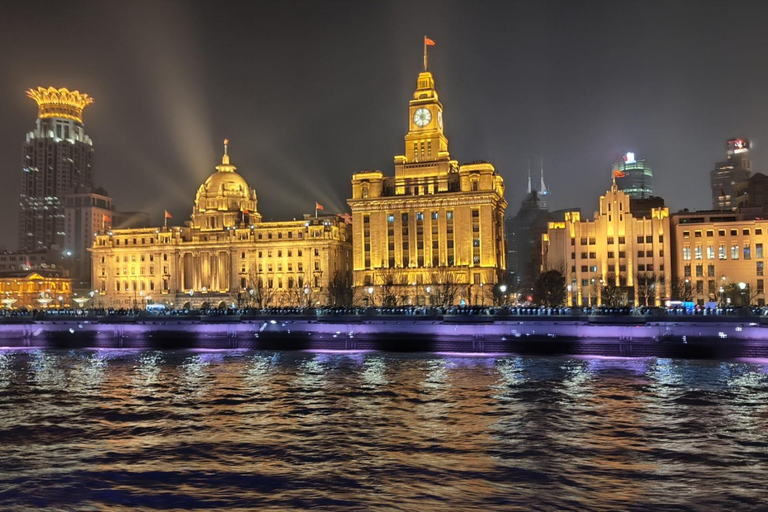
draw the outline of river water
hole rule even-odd
[[[373,353],[276,353],[237,351],[97,351],[1,350],[0,355],[0,509],[116,510],[209,508],[255,510],[321,509],[326,510],[661,510],[764,509],[768,494],[768,361],[730,362],[652,359],[561,358],[432,354],[408,355]]]

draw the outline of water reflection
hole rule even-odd
[[[1,351],[0,356],[0,437],[5,441],[0,463],[0,509],[35,509],[41,504],[63,509],[163,508],[348,509],[466,510],[683,508],[692,494],[701,509],[721,508],[734,503],[745,509],[758,509],[765,495],[762,470],[768,463],[768,446],[763,436],[768,426],[768,376],[766,363],[689,361],[665,359],[552,358],[358,353],[55,351]]]

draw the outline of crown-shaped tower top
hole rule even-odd
[[[38,118],[59,118],[70,119],[82,123],[82,115],[84,108],[94,102],[93,98],[86,94],[64,88],[57,89],[53,87],[45,88],[39,87],[36,89],[30,89],[26,91],[28,96],[37,102],[39,110]]]

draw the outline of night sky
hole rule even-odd
[[[1,245],[15,249],[22,145],[26,132],[33,130],[37,109],[24,90],[39,86],[67,87],[91,94],[96,100],[84,113],[86,132],[94,139],[97,184],[108,189],[120,210],[147,210],[158,224],[167,208],[179,224],[188,218],[197,188],[220,161],[222,139],[230,138],[232,161],[257,192],[263,219],[289,219],[314,211],[314,200],[324,204],[328,213],[345,212],[352,172],[371,168],[394,174],[393,155],[402,154],[408,108],[422,64],[422,38],[426,34],[438,44],[430,50],[430,65],[445,112],[445,128],[452,157],[459,161],[490,160],[505,179],[510,213],[517,211],[525,190],[527,161],[543,157],[552,208],[580,207],[590,215],[610,181],[611,162],[628,150],[647,160],[654,170],[654,187],[672,209],[710,207],[709,171],[725,157],[726,138],[751,137],[755,171],[764,171],[768,162],[768,5],[764,2],[461,2],[93,2],[4,1],[0,21],[0,169],[5,185],[0,187]]]

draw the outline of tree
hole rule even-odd
[[[556,270],[548,270],[548,271],[540,273],[534,284],[534,290],[533,295],[534,303],[548,307],[553,307],[563,305],[566,298],[566,288],[565,279],[562,273]]]
[[[622,287],[616,285],[616,276],[613,274],[607,274],[601,290],[601,301],[602,305],[610,307],[620,307],[626,305],[626,290]]]
[[[657,273],[637,273],[635,276],[635,283],[640,304],[638,305],[651,306],[655,305],[656,289],[659,284],[659,279]]]
[[[456,279],[455,274],[446,267],[438,267],[432,276],[433,283],[432,296],[436,305],[447,307],[455,304],[455,300],[459,290],[459,286]]]
[[[672,280],[671,287],[671,298],[674,300],[678,300],[684,302],[693,302],[693,296],[691,284],[689,279],[676,278]]]
[[[335,307],[348,306],[352,305],[352,291],[348,279],[345,274],[337,270],[336,270],[328,285],[328,305]]]
[[[255,268],[251,268],[247,278],[246,299],[248,306],[255,307],[262,309],[269,306],[273,300],[275,292],[276,291],[272,288],[266,285],[270,283],[265,283],[263,278],[256,272]]]
[[[755,300],[761,293],[757,292],[755,287],[753,287],[749,284],[745,284],[743,290],[738,283],[730,283],[725,286],[723,294],[725,301],[735,306],[745,306],[752,305]]]

